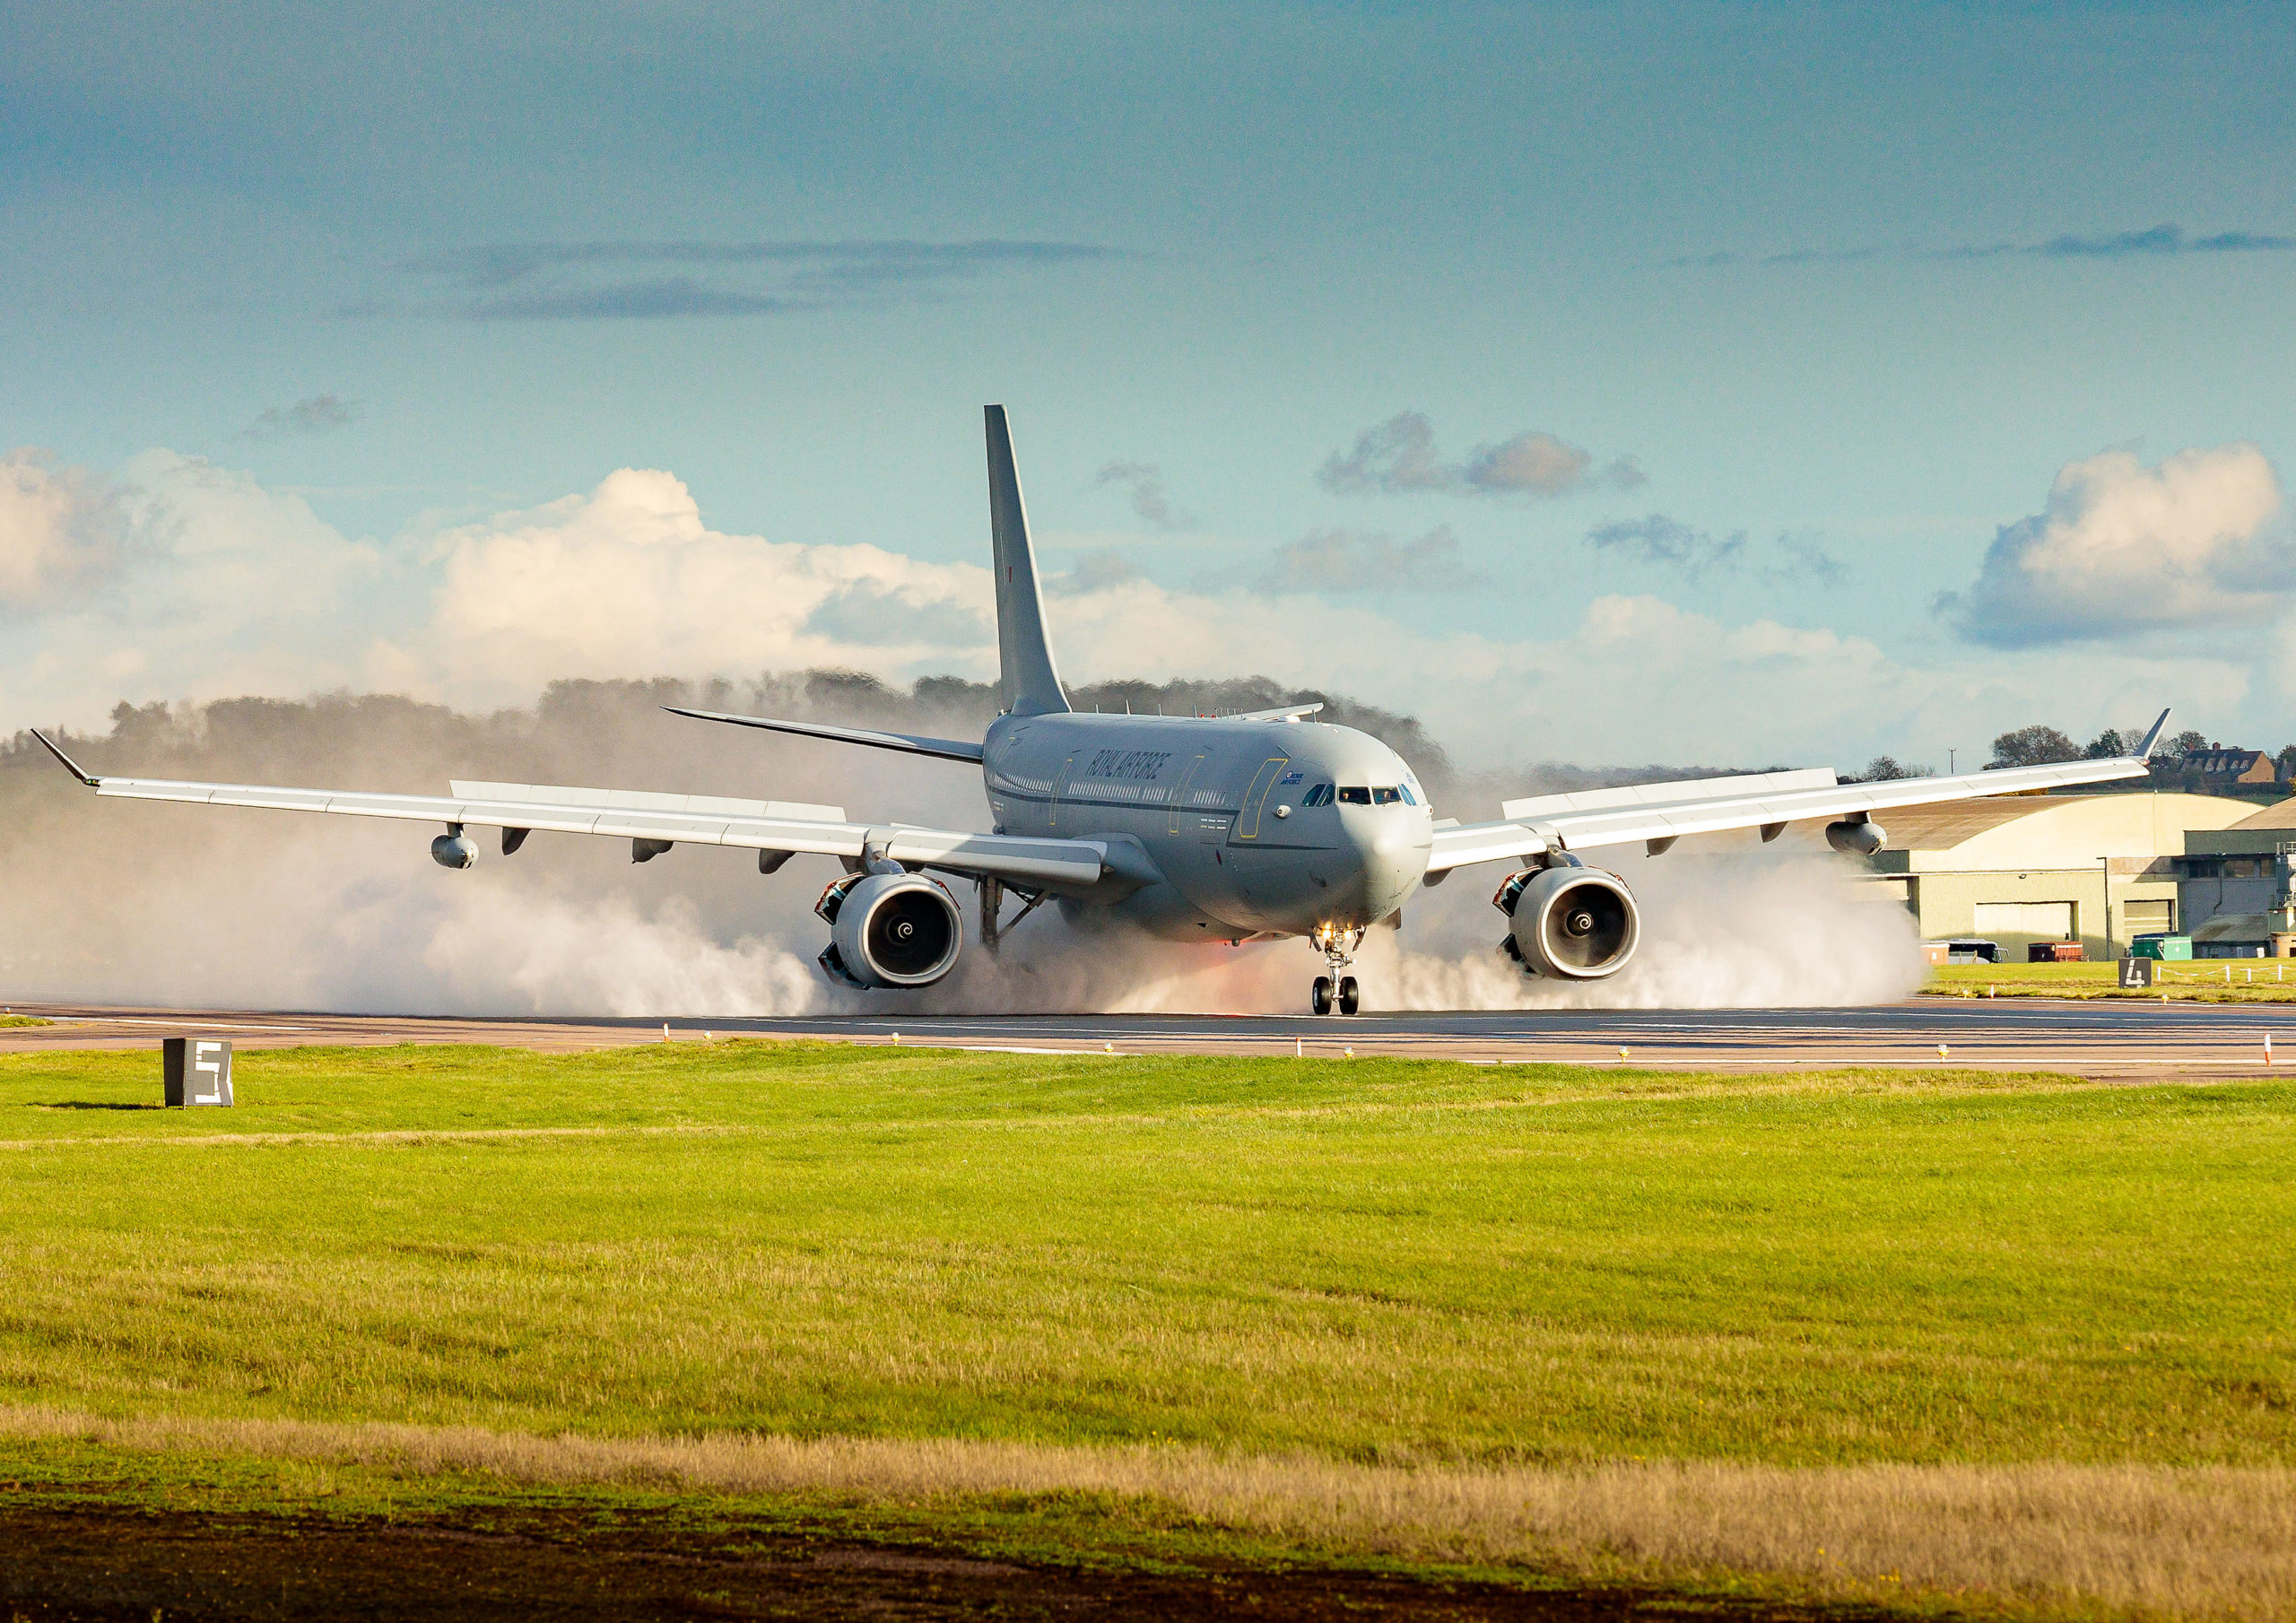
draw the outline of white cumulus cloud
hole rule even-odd
[[[13,579],[30,592],[14,616],[0,615],[0,689],[20,723],[43,719],[84,725],[117,701],[299,693],[368,681],[368,645],[385,599],[390,564],[378,549],[349,540],[317,518],[299,498],[265,490],[247,475],[163,450],[141,454],[109,478],[10,456],[5,542],[17,565]]]
[[[95,727],[116,703],[353,690],[399,692],[471,708],[531,702],[545,683],[565,678],[752,676],[763,672],[843,666],[900,682],[939,673],[986,680],[996,671],[992,578],[979,565],[926,563],[880,547],[775,541],[714,530],[680,480],[664,471],[621,470],[585,494],[439,532],[370,542],[344,537],[297,499],[194,458],[152,451],[104,482],[76,474],[70,505],[43,494],[55,471],[38,465],[26,505],[34,516],[109,505],[119,540],[95,587],[0,613],[0,730],[49,721]],[[1908,663],[1864,638],[1768,617],[1737,624],[1646,595],[1598,597],[1562,630],[1411,625],[1381,595],[1283,595],[1281,612],[1248,570],[1187,590],[1163,586],[1112,558],[1083,560],[1048,603],[1061,671],[1074,681],[1261,675],[1416,713],[1463,763],[1541,759],[1823,763],[1886,752],[1925,759],[2040,718],[2075,733],[2139,723],[2170,700],[2196,721],[2249,703],[2253,660],[2100,651],[2074,696],[2048,654]],[[1453,562],[1441,531],[1397,551],[1414,568]]]
[[[407,653],[409,672],[448,694],[513,701],[559,676],[703,675],[843,664],[890,674],[912,673],[920,661],[939,670],[993,668],[993,583],[983,567],[931,565],[868,545],[820,546],[727,534],[709,528],[687,487],[667,472],[622,469],[587,494],[450,532],[438,540],[445,559],[432,613]]]
[[[2282,517],[2283,496],[2274,468],[2257,445],[2237,442],[2216,447],[2180,451],[2149,467],[2126,450],[2112,450],[2066,465],[2057,474],[2043,511],[1999,528],[1973,586],[1941,603],[1972,639],[2001,647],[2018,647],[2141,632],[2234,625],[2268,619],[2287,607],[2296,561]]]
[[[39,603],[109,568],[117,549],[119,516],[103,482],[86,470],[61,465],[45,452],[27,447],[0,457],[0,609]]]

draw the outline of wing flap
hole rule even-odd
[[[1435,830],[1430,872],[1555,849],[1587,849],[1819,819],[1831,820],[1900,807],[2031,792],[2144,777],[2150,768],[2142,754],[1958,775],[1863,783],[1813,784],[1616,808],[1559,809],[1541,814]]]
[[[1577,813],[1542,820],[1567,847],[1578,848],[1724,831],[1821,818],[1833,819],[1905,806],[2022,793],[2144,776],[2148,768],[2142,759],[2119,758],[1937,777],[1908,779],[1785,792],[1721,801],[1642,808],[1632,812]]]
[[[1459,866],[1542,853],[1551,848],[1548,840],[1531,829],[1511,821],[1438,828],[1433,831],[1429,872],[1441,872]]]
[[[1033,839],[967,832],[829,821],[809,817],[704,815],[635,806],[450,795],[440,797],[103,777],[92,781],[100,796],[548,831],[857,857],[874,841],[893,860],[1039,885],[1089,887],[1102,877],[1108,848],[1099,841]]]
[[[1672,781],[1561,794],[1509,801],[1500,807],[1502,819],[1518,821],[1560,813],[1738,798],[1752,794],[1834,786],[1839,779],[1832,768],[1812,768]]]
[[[464,800],[641,809],[702,815],[782,818],[839,823],[848,820],[841,806],[624,790],[455,780],[449,785],[452,795]]]

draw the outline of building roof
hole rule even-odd
[[[1926,806],[1909,807],[1876,814],[1877,820],[1885,820],[1886,848],[1933,850],[1951,847],[1983,832],[2034,813],[2070,796],[2004,796]]]
[[[2206,750],[2187,751],[2182,758],[2182,764],[2187,769],[2211,773],[2244,772],[2254,767],[2265,753],[2260,751],[2213,746]]]
[[[2265,855],[2296,839],[2296,798],[2262,807],[2234,824],[2207,832],[2196,830],[2187,844],[2188,854],[2196,855]]]
[[[2268,915],[2256,913],[2214,915],[2189,933],[2196,943],[2240,942],[2261,942],[2268,941],[2274,928]]]
[[[1887,869],[1934,872],[2093,868],[2100,858],[2150,859],[2184,855],[2187,832],[2224,829],[2250,815],[2248,804],[2228,797],[2137,790],[2132,793],[2007,796],[1878,812],[1886,839],[1875,865]]]

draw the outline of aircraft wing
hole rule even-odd
[[[1827,769],[1698,780],[1507,803],[1500,821],[1437,827],[1429,867],[1430,873],[1474,864],[1534,855],[1647,842],[1655,853],[1682,836],[1760,828],[1769,838],[1792,820],[1852,817],[1896,808],[2138,777],[2148,773],[2147,756],[2167,719],[2166,711],[2132,755],[1957,775],[1842,784]]]
[[[1024,838],[899,825],[847,822],[840,808],[613,790],[487,783],[456,783],[446,797],[135,778],[88,774],[42,734],[36,734],[67,768],[100,795],[483,827],[516,830],[562,832],[673,844],[686,843],[859,858],[866,846],[896,862],[1037,887],[1081,888],[1097,884],[1107,872],[1131,879],[1138,867],[1132,855],[1104,841]]]

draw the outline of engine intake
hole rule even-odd
[[[1493,903],[1510,916],[1510,930],[1501,948],[1529,973],[1564,980],[1593,980],[1613,975],[1631,959],[1639,936],[1639,911],[1624,881],[1607,872],[1578,866],[1557,866],[1514,873],[1500,888]]]
[[[962,916],[953,898],[938,881],[919,873],[852,874],[833,882],[824,891],[815,911],[832,926],[832,940],[819,958],[822,968],[834,978],[864,989],[892,989],[926,986],[944,977],[954,966],[962,944]]]

